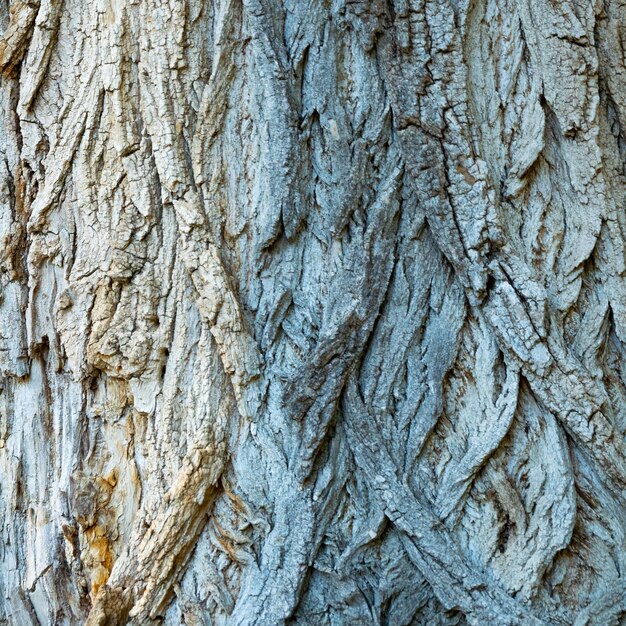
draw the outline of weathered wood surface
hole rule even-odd
[[[15,625],[140,625],[309,626],[503,624],[600,626],[626,623],[626,183],[626,4],[619,0],[48,0],[2,0],[0,53],[0,623]]]

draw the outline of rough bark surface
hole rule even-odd
[[[609,625],[626,624],[626,140],[626,3],[622,0],[18,0],[1,0],[0,64],[0,623],[18,626],[153,624],[207,626]]]

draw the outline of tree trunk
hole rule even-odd
[[[146,625],[310,626],[499,624],[600,626],[626,623],[626,277],[626,59],[626,5],[620,0],[25,0],[2,1],[0,164],[0,623],[15,625]]]

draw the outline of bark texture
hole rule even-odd
[[[0,624],[16,625],[358,626],[547,625],[600,626],[626,624],[626,3],[617,0],[44,0],[1,0],[0,63]]]

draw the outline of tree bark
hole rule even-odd
[[[626,248],[626,6],[622,0],[36,0],[3,0],[1,8],[0,84],[0,624],[304,626],[385,625],[615,625],[626,622]]]

